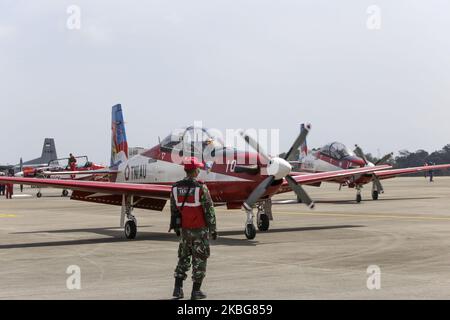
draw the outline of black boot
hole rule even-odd
[[[191,300],[197,300],[204,299],[208,296],[205,293],[200,290],[202,282],[194,282],[193,285],[193,287],[191,295]]]
[[[179,278],[175,278],[175,284],[173,293],[173,297],[176,299],[180,299],[184,298],[183,287],[183,279]]]

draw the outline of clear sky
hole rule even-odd
[[[345,0],[339,1],[301,0],[194,0],[124,1],[88,0],[54,1],[0,0],[0,163],[16,163],[21,155],[26,160],[40,155],[44,137],[55,137],[59,156],[65,156],[70,152],[89,155],[92,161],[108,163],[110,151],[110,114],[112,104],[123,103],[130,146],[150,147],[173,128],[192,124],[194,120],[202,120],[205,126],[219,128],[280,128],[281,149],[288,149],[298,133],[300,122],[309,121],[314,126],[308,141],[310,147],[317,147],[332,140],[338,140],[350,146],[356,143],[375,155],[403,149],[439,149],[450,142],[450,0]],[[69,29],[66,24],[72,15],[66,11],[71,4],[81,9],[80,29]]]

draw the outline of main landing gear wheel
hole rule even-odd
[[[40,192],[39,192],[36,194],[37,198],[41,198],[42,197],[42,193]]]
[[[67,197],[69,193],[68,190],[64,189],[62,192],[62,196],[65,197]]]
[[[258,223],[258,230],[263,231],[267,231],[269,229],[270,223],[269,216],[268,218],[267,214],[261,214]]]
[[[134,220],[131,220],[127,221],[124,228],[124,232],[127,239],[135,239],[137,232],[137,226],[135,221]]]
[[[358,194],[356,198],[356,202],[359,203],[362,201],[362,197],[361,194]]]
[[[379,196],[379,192],[375,190],[375,191],[372,192],[372,199],[374,200],[378,200]]]
[[[245,234],[246,238],[250,240],[255,238],[256,234],[256,229],[254,225],[252,224],[247,224],[245,228]]]

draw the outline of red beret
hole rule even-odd
[[[204,166],[204,165],[201,161],[200,163],[196,157],[186,157],[183,162],[184,168],[184,170],[193,170],[197,168],[203,168]]]

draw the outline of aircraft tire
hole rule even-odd
[[[359,193],[356,198],[356,202],[359,203],[362,201],[362,197]]]
[[[69,193],[68,190],[64,189],[62,192],[62,196],[65,197],[67,197]]]
[[[36,194],[37,198],[41,198],[42,197],[42,193],[40,192],[39,192]]]
[[[128,220],[130,221],[127,221],[124,228],[124,232],[127,239],[135,239],[137,232],[137,227],[136,223],[132,220]]]
[[[245,228],[245,234],[246,238],[250,240],[255,238],[256,234],[256,229],[254,225],[252,224],[247,224]]]
[[[258,225],[258,230],[263,231],[268,231],[270,226],[270,221],[268,216],[266,215],[268,214],[261,214],[260,217]]]
[[[372,199],[374,200],[378,200],[379,196],[378,190],[377,192],[376,190],[372,192]]]

